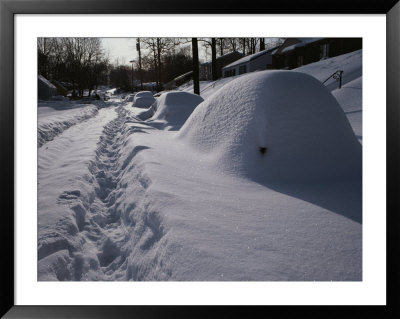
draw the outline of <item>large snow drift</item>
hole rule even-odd
[[[203,98],[198,95],[186,92],[176,92],[167,92],[162,94],[152,106],[156,110],[151,120],[152,121],[161,122],[161,127],[167,130],[176,130],[180,128],[191,114],[198,104],[203,103]]]
[[[263,71],[242,76],[229,83],[197,107],[177,135],[190,146],[209,155],[221,170],[241,176],[249,177],[256,180],[278,181],[309,180],[361,176],[361,148],[343,111],[328,89],[312,76],[292,71]]]

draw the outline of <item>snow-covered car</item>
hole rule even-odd
[[[178,130],[185,122],[194,110],[200,103],[204,101],[202,97],[193,93],[177,91],[163,92],[160,97],[158,97],[155,103],[151,107],[154,111],[154,116],[152,113],[152,121],[158,123],[160,128],[167,130]]]
[[[128,94],[125,98],[125,102],[133,102],[134,98],[136,94],[137,93],[131,93],[133,94]]]
[[[101,100],[106,101],[110,99],[110,96],[107,94],[103,92],[97,92],[96,94]]]
[[[133,100],[133,106],[136,107],[142,108],[146,108],[152,105],[155,101],[155,99],[150,91],[139,91],[135,96]]]

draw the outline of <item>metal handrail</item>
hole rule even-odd
[[[321,83],[325,84],[325,82],[326,82],[331,78],[332,78],[339,82],[339,89],[341,88],[342,80],[342,75],[344,72],[343,70],[339,70],[337,71],[336,71],[331,75],[324,81]]]
[[[212,84],[209,85],[200,92],[201,93],[208,89],[208,88],[213,87],[214,88],[216,84],[218,81],[219,80],[215,80]]]

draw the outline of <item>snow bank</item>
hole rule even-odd
[[[200,81],[200,96],[205,100],[226,84],[239,77],[243,75],[237,75],[237,76],[225,78],[222,78],[216,81]],[[179,91],[183,91],[187,92],[192,93],[194,92],[193,85],[193,81],[184,84],[179,87],[178,88]]]
[[[150,122],[154,122],[154,121],[162,123],[161,127],[168,130],[177,130],[182,126],[193,111],[197,105],[203,102],[203,98],[198,95],[186,92],[168,92],[161,95],[153,105],[152,107],[156,110]]]
[[[335,72],[339,70],[344,71],[342,77],[342,85],[352,81],[362,76],[362,50],[358,50],[353,52],[352,52],[313,63],[294,69],[296,71],[308,74],[313,76],[322,82],[324,81]],[[330,78],[325,84],[330,91],[334,90],[338,88],[338,82],[334,79]]]
[[[38,147],[40,147],[47,142],[53,140],[55,136],[56,136],[72,126],[90,118],[94,116],[98,113],[99,105],[103,105],[104,101],[89,101],[90,104],[82,104],[65,101],[56,101],[42,102],[38,102]],[[93,103],[99,104],[95,106]]]
[[[340,89],[333,90],[332,94],[337,100],[342,107],[352,127],[354,132],[360,141],[362,140],[362,77],[360,77],[347,83]]]
[[[290,71],[263,71],[242,76],[224,86],[224,88],[199,105],[183,126],[178,135],[188,146],[207,154],[217,165],[222,170],[235,175],[249,177],[256,180],[278,181],[309,180],[335,178],[339,179],[345,176],[361,176],[361,146],[357,140],[345,115],[336,100],[322,84],[314,78],[302,73]]]

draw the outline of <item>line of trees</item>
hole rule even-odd
[[[129,83],[129,78],[133,78],[128,75],[133,73],[133,77],[136,81],[140,78],[140,68],[142,71],[142,78],[143,82],[154,82],[158,91],[162,89],[163,84],[172,80],[176,77],[190,71],[194,71],[194,56],[193,47],[194,43],[192,38],[140,38],[140,45],[137,49],[141,49],[141,66],[139,66],[139,59],[135,60],[133,71],[127,66],[125,66],[125,84],[123,87],[135,86]],[[233,51],[238,51],[248,55],[275,46],[284,40],[281,38],[270,39],[260,38],[195,38],[198,44],[197,51],[197,60],[200,61],[198,56],[202,46],[206,53],[206,60],[208,60],[208,56],[207,52],[211,49],[211,59],[213,66],[212,70],[214,70],[213,79],[216,79],[215,68],[216,58]]]
[[[211,49],[212,70],[216,70],[216,58],[233,51],[239,51],[246,55],[275,46],[284,40],[280,38],[269,39],[261,38],[143,38],[137,39],[138,46],[135,48],[141,50],[141,60],[129,61],[134,64],[128,65],[117,61],[113,65],[104,50],[100,38],[38,38],[38,69],[39,73],[50,80],[54,79],[69,84],[71,89],[79,96],[83,96],[84,91],[96,89],[98,85],[109,84],[127,91],[137,89],[138,78],[145,82],[154,82],[158,92],[162,90],[163,84],[168,82],[179,76],[193,70],[195,83],[198,82],[199,51],[205,50],[207,60]],[[213,79],[216,80],[216,73],[213,71]]]
[[[38,38],[38,72],[47,79],[61,81],[72,90],[76,95],[83,96],[85,89],[91,90],[96,88],[100,84],[107,83],[110,69],[109,59],[105,54],[99,38]]]

